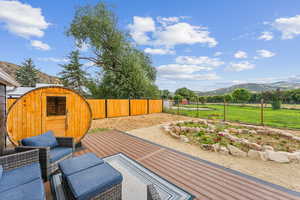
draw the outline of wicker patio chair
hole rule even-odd
[[[72,153],[69,154],[59,159],[54,162],[50,162],[50,147],[45,147],[39,146],[41,147],[33,146],[22,146],[16,147],[16,151],[25,151],[34,149],[38,149],[39,151],[39,160],[41,168],[42,176],[44,181],[48,181],[50,177],[51,174],[58,170],[58,163],[68,158],[72,158],[75,147],[74,138],[70,137],[56,137],[56,138],[58,145],[57,147],[67,147],[72,148]]]
[[[147,200],[161,200],[161,198],[159,194],[153,184],[149,184],[151,185],[147,185]]]

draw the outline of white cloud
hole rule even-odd
[[[199,43],[202,44],[206,44],[210,47],[213,47],[217,45],[217,41],[213,38],[209,36],[210,34],[206,27],[196,26],[191,25],[187,23],[178,23],[173,25],[167,26],[164,29],[160,30],[155,33],[157,40],[156,38],[155,44],[163,45],[171,47],[177,45],[184,44],[188,44],[190,45]]]
[[[37,37],[41,37],[44,35],[44,31],[50,24],[46,22],[44,17],[40,8],[34,8],[28,4],[24,4],[18,1],[9,1],[5,0],[0,2],[0,22],[4,23],[5,28],[10,32],[19,36],[27,38],[33,36]]]
[[[205,74],[183,74],[169,75],[165,75],[161,76],[162,78],[170,80],[174,80],[194,81],[212,80],[216,80],[221,78],[214,73],[207,73]]]
[[[31,46],[32,46],[37,49],[40,50],[46,51],[51,49],[49,45],[45,43],[41,42],[43,41],[35,40],[31,40]]]
[[[220,56],[224,53],[220,52],[215,52],[214,55],[216,57]]]
[[[179,22],[181,19],[185,19],[189,17],[184,16],[174,17],[162,17],[160,16],[156,18],[157,22],[164,26],[165,26]]]
[[[238,63],[231,62],[229,66],[225,69],[229,71],[234,71],[238,72],[240,71],[249,70],[255,68],[255,65],[247,61],[243,61],[241,62],[236,62]]]
[[[133,23],[129,25],[130,33],[134,41],[138,44],[142,45],[161,46],[165,46],[171,48],[177,45],[184,44],[188,44],[190,45],[199,43],[208,45],[209,47],[213,47],[217,45],[215,38],[211,37],[209,32],[206,27],[198,26],[194,26],[188,23],[178,22],[182,18],[178,17],[164,18],[160,17],[159,25],[163,20],[164,25],[159,26],[155,24],[155,21],[150,17],[142,17],[134,16],[133,19]]]
[[[270,51],[262,49],[263,50],[258,50],[256,51],[258,55],[258,56],[255,57],[255,59],[264,58],[268,58],[272,57],[276,55],[277,54]]]
[[[264,31],[266,32],[262,32],[260,36],[257,38],[260,40],[264,40],[268,41],[273,39],[274,37],[273,33],[272,32]]]
[[[149,32],[154,32],[155,30],[156,29],[154,20],[150,17],[144,17],[134,16],[133,19],[133,24],[129,24],[130,33],[134,41],[138,44],[143,45],[148,44],[150,39],[148,35],[146,34]]]
[[[282,34],[282,39],[292,39],[297,36],[300,35],[300,15],[297,15],[293,17],[281,18],[276,19],[273,23],[271,23],[273,27],[280,31]]]
[[[60,63],[67,62],[70,60],[66,58],[62,58],[48,57],[41,57],[43,58],[38,58],[39,61],[48,62],[53,62]]]
[[[154,48],[147,48],[143,50],[145,51],[144,52],[149,54],[160,55],[175,54],[175,51],[170,49]]]
[[[180,64],[193,65],[198,65],[210,67],[217,67],[224,64],[225,63],[217,58],[211,58],[204,56],[197,57],[191,56],[180,56],[176,58],[176,63]]]
[[[170,74],[168,75],[181,74],[191,74],[197,72],[204,71],[208,71],[213,69],[209,67],[205,67],[197,65],[193,65],[175,64],[168,64],[166,65],[160,65],[157,69],[160,74],[165,74],[163,75]]]
[[[234,57],[240,59],[247,58],[247,53],[243,51],[237,51],[234,55]]]

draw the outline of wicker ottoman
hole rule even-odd
[[[78,157],[68,159],[59,163],[59,167],[62,173],[63,183],[69,199],[84,200],[90,199],[113,200],[122,200],[122,181],[123,179],[121,174],[107,163],[103,162],[103,160],[97,157],[93,154],[89,153]]]

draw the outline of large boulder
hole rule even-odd
[[[288,157],[290,160],[291,161],[298,161],[299,163],[300,159],[300,152],[292,152],[294,153],[290,153],[289,152]]]
[[[247,157],[247,153],[243,151],[232,145],[227,145],[227,147],[232,155],[234,156],[241,157]]]
[[[224,155],[229,155],[229,151],[226,147],[222,146],[221,146],[219,150],[219,154],[220,153]]]
[[[218,143],[216,143],[212,145],[213,150],[216,152],[218,152],[220,149],[220,144]]]
[[[277,162],[283,163],[287,163],[291,160],[289,160],[289,155],[288,157],[289,153],[287,152],[280,152],[282,151],[277,152],[268,150],[264,152],[266,152],[266,157],[270,160]]]
[[[263,145],[262,148],[263,151],[268,151],[266,150],[273,151],[274,151],[274,148],[272,146],[268,145]]]
[[[183,135],[180,135],[180,140],[185,143],[188,143],[189,142],[189,138]]]

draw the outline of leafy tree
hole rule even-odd
[[[225,95],[224,96],[224,100],[228,103],[232,101],[233,99],[231,94],[227,94]]]
[[[180,88],[175,91],[175,95],[179,95],[188,100],[189,100],[197,96],[193,91],[188,89],[189,88],[184,87],[182,88]]]
[[[177,94],[177,95],[174,96],[175,104],[178,104],[182,101],[183,97],[182,96]]]
[[[82,68],[83,64],[80,64],[79,59],[79,51],[72,51],[68,57],[69,61],[70,60],[68,64],[64,64],[60,66],[64,69],[58,74],[60,75],[60,79],[64,86],[75,90],[79,92],[80,94],[84,94],[83,88],[86,83],[86,78],[87,74]]]
[[[199,96],[198,99],[201,104],[205,104],[207,100],[208,99],[204,96]]]
[[[241,88],[237,88],[239,89],[235,89],[232,94],[232,96],[235,102],[241,103],[245,103],[250,99],[251,95],[251,94],[248,90]]]
[[[31,87],[35,87],[36,83],[38,82],[37,71],[33,62],[31,58],[25,60],[20,67],[16,72],[16,80],[22,85],[20,86]]]
[[[170,99],[171,98],[171,94],[169,90],[162,90],[160,91],[161,95],[161,98],[166,99]]]
[[[76,10],[75,16],[67,32],[67,35],[74,37],[79,47],[86,43],[90,48],[94,55],[90,57],[80,57],[81,59],[85,59],[91,61],[97,66],[101,68],[101,79],[100,84],[94,84],[94,87],[97,86],[102,98],[133,98],[150,97],[152,98],[159,97],[159,92],[157,87],[154,83],[156,79],[156,70],[152,65],[151,58],[133,46],[130,41],[129,35],[119,30],[116,16],[105,3],[98,3],[97,5],[81,7]]]
[[[281,100],[282,96],[282,91],[281,93],[280,89],[277,89],[273,96],[272,104],[271,102],[272,108],[273,110],[277,110],[281,108],[281,102],[282,104]]]

